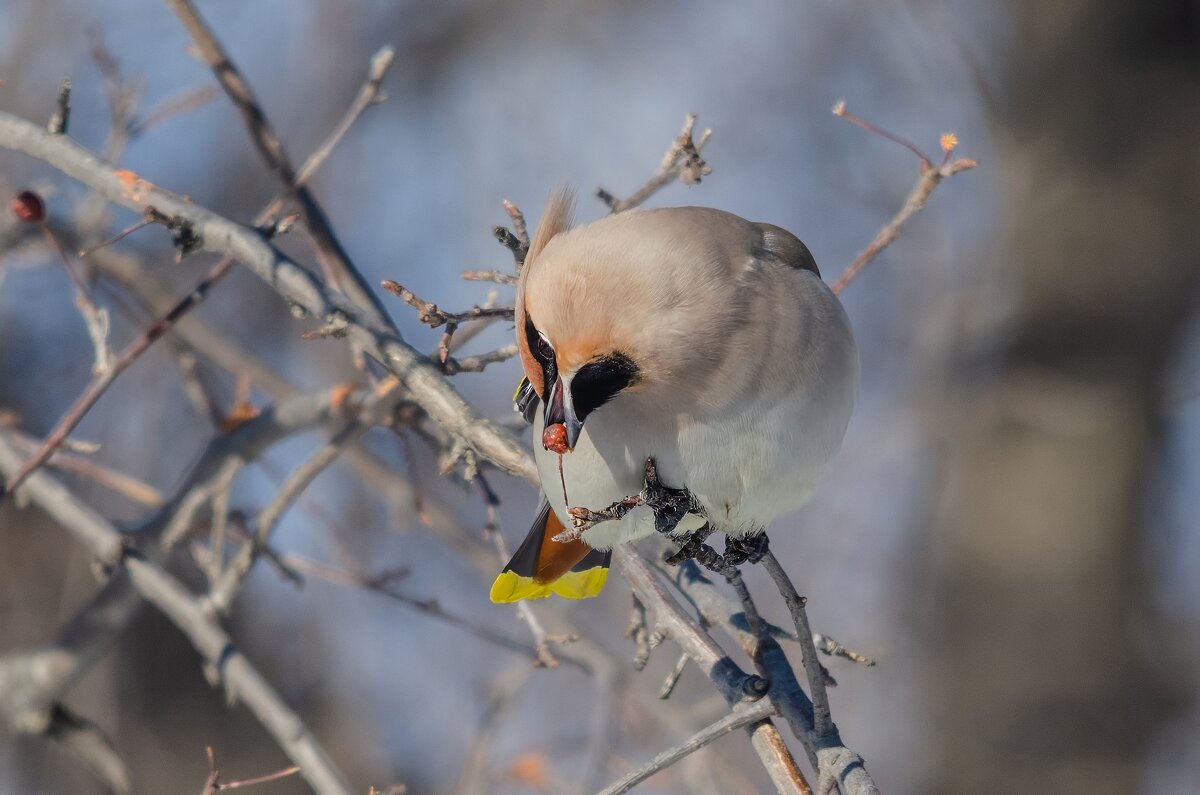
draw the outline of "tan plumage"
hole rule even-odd
[[[840,445],[857,393],[857,351],[841,304],[821,280],[809,250],[789,232],[716,210],[696,207],[628,211],[571,230],[569,196],[554,197],[536,234],[517,289],[517,334],[524,370],[540,397],[556,407],[535,417],[534,449],[548,502],[562,522],[569,522],[558,474],[558,458],[539,443],[545,416],[566,417],[574,448],[563,456],[563,472],[570,505],[598,509],[642,488],[644,458],[655,457],[665,486],[689,489],[702,503],[714,528],[735,536],[753,533],[806,499]],[[650,510],[639,507],[623,519],[589,528],[582,539],[598,550],[654,532]],[[689,516],[676,532],[688,533],[703,521]]]

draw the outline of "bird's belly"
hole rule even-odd
[[[781,454],[780,439],[768,437],[762,430],[742,424],[735,428],[725,428],[717,424],[681,428],[679,435],[680,462],[684,473],[682,480],[704,508],[712,527],[725,533],[738,536],[760,531],[777,516],[797,507],[805,501],[810,490],[807,477],[794,466],[795,458]]]
[[[628,418],[596,412],[585,426],[573,451],[561,456],[562,472],[560,477],[558,455],[545,450],[540,443],[542,418],[535,419],[534,450],[543,489],[558,517],[569,526],[568,506],[600,510],[643,489],[645,459],[655,457],[661,482],[670,488],[687,488],[701,502],[714,529],[736,536],[757,532],[776,517],[803,505],[823,470],[826,456],[811,456],[780,427],[796,427],[790,416],[784,421],[767,411],[748,421],[745,417],[729,422],[684,423],[667,427],[628,422]],[[654,533],[652,510],[639,505],[620,520],[602,523],[588,530],[583,537],[588,544],[601,550]],[[684,536],[705,524],[705,518],[689,514],[674,532]]]

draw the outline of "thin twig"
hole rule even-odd
[[[672,693],[684,671],[687,663],[690,659],[687,654],[681,654],[664,682],[658,694],[658,698],[662,700],[668,699]]]
[[[98,250],[112,245],[124,239],[131,234],[139,230],[155,223],[154,218],[146,217],[141,220],[121,230],[107,239],[99,243],[78,251],[78,257],[84,258]]]
[[[467,321],[460,329],[457,323],[447,324],[446,329],[438,345],[438,352],[435,358],[442,363],[442,369],[446,373],[451,354],[460,349],[468,342],[488,328],[492,323],[497,322],[501,318],[489,317]],[[485,308],[491,308],[496,306],[497,292],[492,289],[481,306]],[[492,361],[484,361],[478,365],[481,369]]]
[[[629,621],[624,634],[626,638],[632,639],[635,650],[633,661],[634,670],[642,671],[648,663],[652,651],[649,641],[651,631],[647,621],[647,614],[645,606],[635,592]]]
[[[401,592],[393,585],[394,572],[379,574],[362,573],[340,569],[290,553],[278,553],[279,561],[289,569],[326,582],[356,588],[379,595],[417,611],[429,617],[460,629],[483,641],[519,654],[525,658],[538,661],[539,651],[536,647],[512,638],[494,629],[490,624],[447,611],[437,600],[414,597]]]
[[[711,135],[712,130],[706,129],[697,141],[693,141],[693,131],[698,116],[694,113],[688,113],[679,135],[668,148],[658,169],[645,184],[626,199],[620,200],[603,188],[597,188],[596,196],[607,205],[613,214],[639,206],[660,190],[678,179],[689,185],[700,183],[702,177],[711,173],[711,168],[702,158],[700,152]]]
[[[481,270],[474,271],[465,271],[460,275],[464,280],[471,281],[485,281],[508,285],[516,285],[519,280],[517,276],[509,274],[496,270],[485,271]]]
[[[166,0],[167,4],[180,19],[196,47],[196,51],[212,70],[219,83],[242,117],[255,147],[284,189],[299,205],[306,227],[313,238],[318,256],[337,275],[337,284],[353,303],[373,321],[386,327],[390,324],[384,307],[350,259],[334,232],[324,211],[311,193],[299,180],[280,138],[276,134],[249,84],[198,12],[191,0]],[[371,61],[373,70],[378,66],[381,79],[391,62],[390,47],[380,52],[380,62]],[[369,76],[368,86],[374,93],[378,91],[379,81]]]
[[[295,183],[299,188],[307,185],[308,181],[367,108],[385,101],[387,97],[382,90],[382,81],[395,60],[395,50],[390,46],[384,46],[374,54],[370,60],[366,80],[359,89],[354,99],[337,124],[296,173]]]
[[[55,452],[44,466],[84,477],[136,503],[151,507],[157,507],[163,503],[164,498],[161,492],[152,486],[125,473],[98,463],[84,456],[67,452],[64,444]],[[42,442],[32,437],[9,428],[13,444],[26,453],[35,453],[40,447]]]
[[[824,738],[834,732],[826,688],[826,674],[819,660],[812,640],[813,636],[805,608],[806,600],[797,591],[772,551],[768,550],[761,562],[775,583],[792,616],[800,643],[802,658],[812,698],[814,729],[819,738]]]
[[[512,253],[518,272],[523,265],[529,249],[530,243],[526,222],[523,214],[513,202],[505,199],[503,205],[513,224],[512,230],[499,225],[493,227],[493,234],[497,241]]]
[[[117,164],[132,139],[131,125],[142,91],[141,85],[127,84],[122,75],[119,63],[106,46],[98,29],[90,27],[88,34],[91,56],[103,79],[104,91],[110,117],[108,134],[102,150],[106,161]],[[79,205],[77,216],[86,226],[88,222],[100,223],[104,220],[104,199],[91,192]]]
[[[212,86],[203,86],[188,91],[177,97],[167,99],[150,109],[143,115],[134,118],[129,122],[129,138],[137,138],[152,128],[173,117],[187,113],[199,108],[216,98],[218,91]]]
[[[37,223],[43,236],[62,263],[74,288],[76,306],[83,318],[94,348],[94,362],[92,370],[94,375],[102,375],[112,367],[111,352],[108,345],[108,336],[110,321],[107,310],[98,307],[91,298],[90,292],[68,256],[66,251],[45,220],[44,213],[38,218]],[[27,193],[17,198],[27,198]]]
[[[833,106],[832,113],[836,116],[844,118],[868,131],[892,141],[909,150],[921,161],[924,166],[932,166],[932,160],[913,143],[902,137],[881,128],[847,111],[845,102],[840,100]]]
[[[498,242],[512,253],[515,264],[518,270],[523,266],[527,252],[527,245],[523,243],[513,232],[506,227],[501,225],[493,226],[493,235]]]
[[[300,772],[300,768],[296,765],[267,774],[245,779],[222,783],[220,779],[220,773],[216,765],[215,754],[212,747],[206,748],[210,769],[202,794],[207,795],[220,791],[234,789],[266,783],[291,776]]]
[[[46,461],[74,429],[119,375],[174,324],[178,319],[203,301],[212,287],[229,270],[233,259],[226,258],[218,262],[193,290],[128,346],[113,360],[109,369],[97,375],[47,437],[39,451],[23,465],[13,478],[6,483],[0,499],[19,488],[31,474]]]
[[[104,731],[96,723],[70,711],[58,704],[54,711],[54,718],[44,734],[57,741],[77,756],[114,795],[125,795],[132,790],[127,767]]]
[[[433,303],[423,300],[406,288],[392,280],[382,280],[381,285],[384,289],[400,298],[417,310],[419,320],[433,329],[451,323],[456,325],[467,321],[488,318],[511,319],[514,315],[514,307],[485,307],[477,305],[461,312],[446,312]]]
[[[862,665],[866,667],[872,667],[876,665],[876,661],[844,646],[834,638],[814,632],[813,641],[816,649],[827,656],[840,657]]]
[[[698,750],[733,731],[760,721],[776,714],[774,706],[767,699],[736,707],[733,712],[699,731],[683,743],[659,754],[645,764],[629,773],[601,791],[598,795],[619,795],[628,792],[641,782]]]
[[[322,471],[332,464],[343,451],[359,439],[371,427],[370,423],[352,420],[291,474],[272,500],[259,515],[256,533],[251,541],[244,544],[234,561],[214,583],[208,598],[209,604],[219,613],[227,613],[238,590],[252,568],[257,557],[268,545],[273,532],[287,510]],[[222,551],[214,539],[213,555],[219,560]]]
[[[70,104],[72,84],[70,77],[64,77],[61,82],[56,101],[56,108],[47,125],[48,132],[57,135],[66,135],[68,131],[70,118]]]
[[[216,584],[222,576],[227,531],[229,523],[229,507],[235,478],[242,466],[229,468],[227,476],[221,479],[210,497],[212,518],[210,534],[210,554],[206,568],[209,583]]]
[[[507,199],[503,199],[503,205],[506,211],[513,223],[513,231],[514,235],[521,245],[527,251],[530,244],[530,239],[528,234],[526,221],[522,212],[514,203]]]
[[[496,350],[481,354],[461,358],[449,357],[443,363],[443,370],[448,375],[455,375],[466,372],[482,372],[488,365],[505,361],[517,355],[518,351],[516,344],[510,344]]]
[[[969,158],[960,158],[950,161],[949,156],[957,145],[957,139],[949,134],[942,137],[942,147],[945,157],[940,165],[936,165],[922,152],[910,142],[871,124],[845,111],[844,103],[839,102],[834,108],[834,114],[846,118],[870,131],[896,142],[913,152],[920,160],[921,170],[918,180],[898,213],[880,229],[870,243],[843,272],[831,288],[834,293],[839,293],[885,248],[897,239],[901,230],[911,217],[921,210],[934,190],[941,181],[960,172],[975,168],[978,162]]]

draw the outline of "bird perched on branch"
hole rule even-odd
[[[713,209],[694,207],[626,211],[571,229],[572,199],[565,191],[551,198],[532,240],[516,291],[516,334],[525,377],[515,399],[534,427],[534,452],[546,501],[523,544],[492,586],[492,601],[507,602],[556,594],[572,598],[595,596],[605,581],[610,550],[617,544],[665,531],[684,547],[676,558],[694,557],[711,566],[741,563],[765,552],[765,525],[805,502],[839,448],[857,395],[858,363],[854,338],[839,300],[823,282],[808,247],[785,230]],[[727,535],[725,556],[716,555],[702,540],[715,530]]]

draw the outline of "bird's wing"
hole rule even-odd
[[[553,594],[572,599],[589,598],[598,595],[606,581],[611,553],[595,550],[579,540],[562,543],[552,539],[565,529],[547,502],[543,502],[542,507],[527,536],[493,584],[490,594],[491,601],[498,603],[509,603],[521,600],[542,598]]]
[[[523,377],[513,397],[515,411],[523,416],[526,422],[532,424],[540,400],[533,386],[528,377]]]

